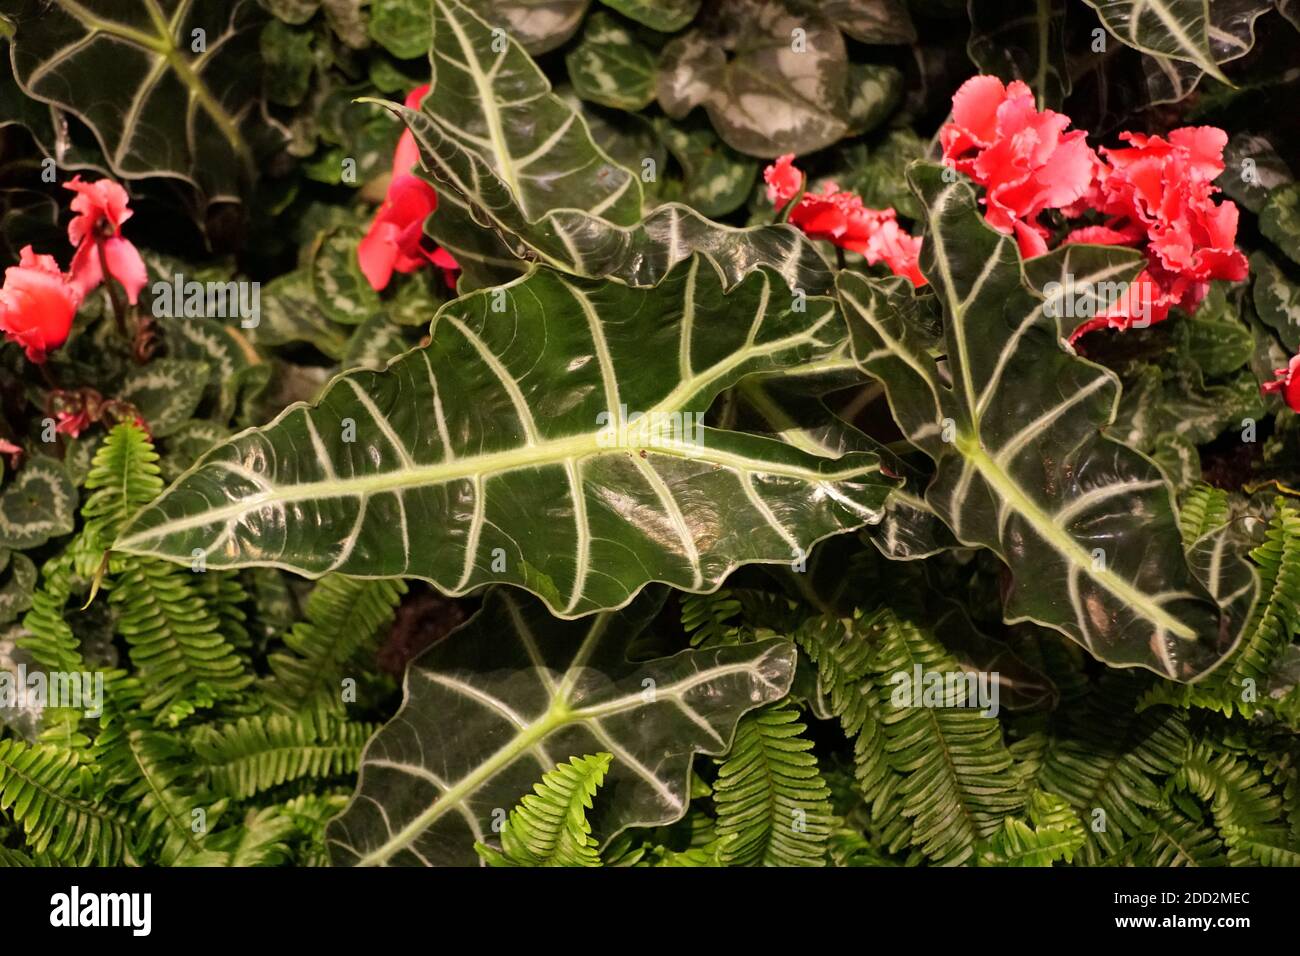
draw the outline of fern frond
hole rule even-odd
[[[134,423],[124,422],[113,427],[96,452],[84,484],[85,490],[91,493],[80,510],[86,522],[85,534],[93,549],[103,552],[109,549],[121,530],[134,513],[148,504],[161,493],[163,486],[157,454],[147,434]]]
[[[103,778],[100,784],[104,801],[123,806],[132,819],[132,842],[141,858],[167,865],[220,865],[225,857],[205,840],[225,804],[199,799],[193,787],[186,753],[176,735],[158,730],[134,716],[144,692],[133,679],[116,684],[102,722],[103,728],[91,752]]]
[[[363,579],[330,574],[316,584],[306,602],[305,619],[294,625],[283,641],[287,650],[269,654],[268,661],[275,678],[267,684],[267,694],[275,706],[285,710],[301,710],[314,698],[322,698],[335,706],[339,700],[340,681],[346,676],[349,664],[374,647],[379,633],[392,622],[396,607],[408,588],[400,579]]]
[[[0,740],[0,809],[10,811],[15,822],[22,828],[27,846],[35,855],[46,854],[67,865],[92,865],[109,866],[135,862],[128,839],[126,821],[120,813],[90,799],[92,788],[91,770],[74,751],[66,751],[46,745],[30,746],[16,739]]]
[[[175,724],[197,706],[208,706],[212,701],[236,695],[254,680],[230,644],[221,636],[219,618],[209,609],[190,570],[154,559],[130,557],[118,562],[110,594],[110,603],[118,613],[118,630],[128,644],[130,657],[142,685],[149,692],[140,705],[145,711],[173,710],[158,717]]]
[[[885,608],[876,620],[882,637],[873,662],[886,749],[891,766],[906,777],[897,790],[902,801],[902,812],[912,823],[911,842],[940,865],[960,865],[973,855],[977,841],[995,833],[1006,816],[1017,811],[1025,801],[996,717],[984,716],[964,699],[964,682],[957,682],[957,695],[945,696],[941,706],[920,706],[921,688],[913,688],[912,701],[896,703],[896,692],[901,689],[900,674],[911,680],[915,672],[962,676],[963,671],[932,635]]]
[[[1185,548],[1205,535],[1223,526],[1230,518],[1229,496],[1228,492],[1205,483],[1197,483],[1184,494],[1179,506],[1179,527]]]
[[[1211,826],[1193,819],[1178,809],[1173,807],[1153,812],[1150,816],[1150,828],[1137,839],[1135,849],[1136,860],[1139,865],[1151,867],[1217,867],[1226,864],[1225,847]]]
[[[292,852],[287,840],[296,832],[296,823],[277,806],[247,810],[240,823],[213,834],[207,842],[210,848],[224,854],[224,864],[231,867],[265,867],[282,865],[290,859]]]
[[[979,866],[1047,867],[1059,860],[1072,861],[1074,854],[1086,842],[1086,834],[1077,813],[1063,798],[1038,790],[1031,792],[1028,806],[1029,822],[1017,817],[1005,817],[1002,828],[982,846],[979,855]]]
[[[51,670],[70,672],[82,670],[84,666],[79,640],[65,620],[65,615],[72,590],[72,557],[68,551],[47,560],[41,572],[41,584],[33,594],[31,604],[22,621],[25,632],[16,641],[17,645],[29,653],[35,662]]]
[[[377,725],[347,722],[333,718],[304,715],[271,714],[247,716],[229,724],[198,726],[192,733],[191,744],[211,788],[218,793],[241,800],[290,781],[308,778],[326,778],[355,772],[363,744],[377,729]]]
[[[713,794],[719,837],[732,838],[722,853],[722,863],[729,866],[823,866],[832,820],[829,790],[818,769],[817,759],[811,752],[813,744],[802,736],[806,729],[797,709],[787,704],[775,704],[744,716],[739,722],[732,747],[719,766]]]
[[[1201,741],[1192,750],[1188,758],[1173,779],[1174,786],[1191,792],[1208,803],[1217,828],[1226,846],[1230,865],[1249,865],[1253,862],[1271,866],[1300,866],[1300,841],[1296,841],[1283,819],[1282,800],[1259,769],[1247,758],[1222,751],[1207,743]]]
[[[709,594],[683,594],[679,597],[681,626],[689,637],[691,646],[718,646],[738,643],[739,629],[735,621],[740,616],[742,605],[726,588]]]
[[[1165,805],[1157,782],[1175,771],[1187,756],[1190,737],[1185,714],[1163,707],[1136,713],[1136,701],[1144,689],[1145,680],[1130,672],[1108,671],[1086,700],[1072,707],[1064,727],[1056,729],[1039,777],[1039,786],[1066,799],[1088,825],[1088,841],[1083,850],[1085,863],[1095,864],[1120,851],[1128,837],[1136,836],[1147,827],[1147,811]]]
[[[248,651],[252,646],[252,640],[246,625],[248,618],[242,606],[248,601],[248,596],[237,574],[212,571],[199,576],[196,580],[198,591],[211,613],[216,616],[218,623],[217,632],[237,651]]]
[[[601,861],[587,818],[596,791],[601,785],[613,757],[608,752],[590,756],[574,757],[544,775],[542,779],[510,814],[502,829],[500,850],[478,843],[474,848],[491,866],[567,866],[598,867]]]

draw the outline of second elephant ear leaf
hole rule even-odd
[[[1172,679],[1191,680],[1205,673],[1233,649],[1255,597],[1255,581],[1238,556],[1223,552],[1221,563],[1188,560],[1182,546],[1171,489],[1155,462],[1103,433],[1114,418],[1121,390],[1114,373],[1065,351],[1061,318],[1081,303],[1062,301],[1068,290],[1122,290],[1143,267],[1140,255],[1111,247],[1071,246],[1022,263],[1013,239],[987,227],[968,182],[946,182],[939,166],[918,165],[908,174],[926,209],[928,229],[920,263],[943,309],[943,338],[935,343],[913,322],[911,285],[903,281],[877,282],[844,272],[838,283],[861,366],[882,381],[902,430],[937,466],[924,498],[963,544],[988,547],[1000,556],[1012,574],[1005,614],[1010,622],[1028,620],[1059,630],[1111,665],[1144,667]],[[946,356],[942,366],[932,355],[936,349]]]
[[[828,458],[772,438],[704,426],[704,415],[717,395],[749,374],[808,374],[844,366],[845,323],[834,299],[792,295],[775,271],[760,268],[729,291],[710,261],[697,256],[680,264],[652,289],[576,278],[540,268],[511,285],[462,297],[438,311],[428,346],[404,354],[383,371],[356,369],[334,379],[316,405],[294,404],[264,428],[250,430],[216,447],[134,520],[114,547],[188,563],[202,553],[210,569],[269,564],[314,577],[335,571],[353,576],[419,576],[458,595],[493,581],[531,589],[562,617],[622,606],[650,580],[697,592],[712,590],[739,563],[798,561],[819,539],[877,521],[893,480],[882,475],[878,456],[863,450]]]
[[[789,225],[736,228],[717,225],[682,203],[660,206],[643,219],[643,192],[639,176],[615,162],[595,144],[583,116],[554,92],[540,68],[512,38],[503,42],[487,23],[456,0],[433,0],[433,83],[418,112],[391,105],[413,132],[425,165],[439,189],[440,202],[428,225],[431,236],[454,255],[465,271],[460,291],[509,280],[532,260],[583,277],[611,276],[636,285],[653,285],[677,263],[699,250],[713,257],[732,285],[759,264],[776,267],[789,284],[811,294],[826,294],[832,285],[829,267],[809,239]]]
[[[530,791],[537,778],[571,756],[602,752],[612,755],[601,793],[588,814],[593,842],[600,846],[628,827],[656,826],[680,819],[687,809],[691,765],[694,753],[723,754],[729,747],[740,717],[787,694],[793,677],[796,651],[788,640],[770,639],[743,645],[684,651],[668,657],[632,662],[625,652],[663,605],[663,591],[646,592],[629,607],[575,621],[556,620],[542,604],[507,588],[490,591],[480,612],[457,631],[413,661],[408,670],[403,708],[368,744],[362,758],[357,792],[347,810],[329,826],[326,836],[334,864],[461,866],[479,863],[473,846],[495,840],[494,825]]]

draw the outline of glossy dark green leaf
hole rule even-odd
[[[1066,17],[1065,0],[969,0],[968,5],[972,33],[966,49],[981,73],[997,75],[1005,81],[1022,80],[1035,92],[1038,107],[1059,110],[1070,89],[1070,78],[1066,69],[1063,35]]]
[[[195,548],[204,551],[209,568],[272,564],[314,577],[332,571],[362,576],[417,575],[457,595],[489,582],[512,583],[532,590],[564,617],[624,605],[647,582],[657,579],[691,591],[711,590],[738,563],[795,561],[821,538],[877,520],[890,484],[871,453],[822,458],[773,440],[704,426],[702,417],[717,393],[751,373],[813,373],[824,363],[841,363],[845,330],[833,299],[794,297],[773,270],[759,269],[726,294],[721,274],[697,256],[680,265],[653,289],[574,279],[541,269],[506,287],[475,293],[445,305],[434,319],[430,346],[406,354],[383,372],[355,371],[336,378],[315,406],[291,406],[275,421],[221,445],[138,516],[117,543],[118,549],[190,561]]]
[[[602,751],[614,755],[604,786],[588,817],[598,846],[627,828],[668,824],[686,813],[692,755],[725,753],[742,714],[785,696],[793,676],[795,653],[788,640],[768,640],[740,646],[683,651],[671,657],[631,662],[626,649],[662,604],[662,595],[648,593],[622,612],[600,614],[579,622],[556,621],[539,602],[505,589],[492,589],[478,615],[411,664],[407,672],[403,708],[371,740],[363,754],[357,792],[347,810],[329,825],[330,858],[337,865],[475,865],[474,844],[490,840],[494,824],[528,792],[539,776],[570,756]]]
[[[210,199],[236,199],[257,173],[253,145],[261,115],[256,102],[261,80],[257,57],[261,16],[252,0],[142,0],[128,5],[110,0],[57,0],[53,3],[25,0],[15,17],[17,32],[12,44],[12,60],[18,81],[27,96],[59,106],[87,124],[94,133],[114,174],[127,178],[166,176],[192,182]],[[113,77],[113,95],[103,95],[105,77]]]
[[[1184,681],[1202,675],[1232,650],[1254,598],[1253,584],[1240,593],[1220,593],[1217,581],[1200,580],[1184,556],[1170,488],[1152,461],[1103,434],[1120,400],[1115,375],[1066,351],[1061,344],[1063,293],[1048,284],[1073,276],[1074,289],[1105,295],[1101,282],[1130,282],[1142,266],[1141,257],[1127,249],[1075,246],[1024,263],[1012,240],[984,224],[973,189],[964,180],[946,184],[939,166],[914,166],[910,176],[927,210],[928,229],[920,263],[944,310],[942,368],[906,320],[910,283],[872,282],[846,272],[838,279],[859,362],[886,387],[895,418],[909,439],[935,461],[937,471],[925,498],[963,543],[991,548],[1009,567],[1012,577],[1005,610],[1009,622],[1028,620],[1059,630],[1110,664],[1143,667]]]

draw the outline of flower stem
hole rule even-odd
[[[132,337],[128,329],[127,317],[129,306],[123,295],[123,291],[109,271],[102,244],[97,244],[96,252],[99,257],[104,283],[108,290],[118,331],[126,339],[130,341]]]

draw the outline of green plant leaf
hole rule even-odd
[[[601,0],[605,5],[634,20],[653,29],[663,32],[675,32],[690,23],[695,17],[703,0]]]
[[[662,205],[643,220],[640,178],[617,164],[594,145],[583,118],[553,92],[539,68],[513,40],[497,52],[490,27],[455,0],[435,0],[434,73],[432,88],[418,113],[389,104],[408,124],[420,147],[423,162],[439,186],[439,208],[429,220],[429,233],[462,264],[461,291],[508,280],[525,266],[517,259],[533,259],[581,276],[612,276],[637,285],[652,285],[695,250],[705,252],[717,262],[732,285],[761,263],[777,267],[790,284],[816,295],[830,290],[831,278],[826,262],[802,233],[786,225],[735,229],[714,224],[689,207],[677,204]]]
[[[1259,228],[1261,233],[1275,243],[1293,262],[1300,263],[1300,183],[1292,182],[1272,189],[1259,215]]]
[[[261,18],[252,0],[148,0],[126,5],[105,0],[59,0],[53,3],[23,0],[12,45],[14,72],[26,96],[55,105],[84,122],[94,133],[114,174],[129,179],[163,176],[193,182],[209,200],[237,200],[256,175],[253,142],[263,134],[256,102],[262,71],[247,66],[256,62]],[[113,95],[103,95],[105,78],[112,77]]]
[[[1260,319],[1277,333],[1284,347],[1292,354],[1300,350],[1300,283],[1291,280],[1272,259],[1262,252],[1257,251],[1250,257],[1250,269],[1254,278],[1252,287],[1253,303]]]
[[[654,74],[656,63],[655,52],[638,39],[631,29],[611,14],[597,10],[585,22],[581,41],[565,56],[569,77],[574,89],[580,97],[605,106],[635,112],[649,105],[655,98]]]
[[[592,808],[592,799],[603,782],[613,757],[608,752],[590,756],[572,757],[544,775],[531,794],[526,794],[501,827],[501,851],[480,842],[475,844],[475,851],[492,866],[601,866],[601,861],[596,842],[592,837],[586,811]]]
[[[839,278],[840,297],[849,311],[857,360],[884,383],[896,419],[909,439],[936,462],[937,472],[924,497],[964,544],[991,547],[1011,569],[1012,581],[1005,612],[1009,622],[1028,620],[1059,630],[1110,664],[1143,667],[1184,681],[1204,673],[1233,649],[1255,593],[1225,595],[1221,608],[1184,558],[1170,488],[1153,462],[1101,433],[1115,416],[1120,390],[1111,372],[1066,353],[1059,341],[1063,331],[1048,312],[1066,313],[1060,297],[1046,298],[1039,290],[1073,275],[1074,289],[1102,293],[1101,282],[1130,282],[1142,261],[1127,249],[1072,246],[1022,264],[1013,241],[984,224],[972,188],[963,181],[946,183],[938,166],[915,166],[909,176],[926,206],[929,228],[920,263],[944,310],[945,373],[929,352],[929,339],[909,321],[910,285],[903,280],[871,282],[846,271]]]
[[[659,103],[670,116],[681,117],[695,105],[703,105],[721,138],[739,152],[769,159],[788,152],[803,154],[828,146],[849,132],[847,90],[849,76],[847,55],[841,33],[821,12],[800,9],[781,0],[746,0],[732,3],[721,32],[693,31],[668,43],[660,55]]]
[[[1273,5],[1265,0],[1158,0],[1084,0],[1094,9],[1109,32],[1123,43],[1149,55],[1187,62],[1225,83],[1230,83],[1220,69],[1220,64],[1245,55],[1254,44],[1254,21]]]
[[[750,195],[758,172],[758,164],[751,159],[740,155],[719,140],[714,132],[705,124],[693,126],[660,118],[654,126],[683,172],[681,199],[704,216],[717,217],[726,215],[741,207]]]
[[[568,278],[540,269],[512,285],[457,299],[435,316],[430,346],[406,354],[383,372],[354,371],[335,379],[316,406],[293,406],[265,428],[252,430],[213,450],[122,533],[116,548],[189,563],[197,549],[211,569],[272,564],[315,577],[330,571],[369,576],[419,576],[456,595],[495,580],[527,587],[565,617],[622,605],[647,581],[662,580],[689,591],[711,590],[736,564],[795,560],[820,538],[876,520],[890,484],[869,452],[822,459],[770,439],[702,427],[700,416],[719,392],[749,372],[811,371],[823,360],[837,360],[844,341],[843,321],[832,299],[808,298],[800,306],[772,270],[760,270],[726,294],[718,271],[698,257],[681,264],[653,290]]]
[[[905,0],[810,0],[805,4],[828,18],[841,30],[855,39],[868,44],[908,44],[917,41],[917,34]]]
[[[410,59],[424,55],[429,49],[431,35],[430,0],[372,0],[369,8],[368,35],[399,59]]]
[[[0,547],[18,550],[33,548],[43,544],[51,538],[70,533],[74,528],[78,498],[76,489],[64,468],[57,460],[43,456],[32,456],[9,481],[0,498]]]
[[[573,35],[583,20],[591,0],[464,0],[493,29],[505,31],[529,53],[534,55],[547,52],[561,45]]]
[[[1022,80],[1035,92],[1038,108],[1060,109],[1072,85],[1066,67],[1063,35],[1066,16],[1066,0],[969,0],[968,7],[971,24],[971,35],[967,48],[969,56],[983,74],[995,74],[1005,81]]]
[[[334,864],[469,865],[478,861],[473,847],[492,833],[493,823],[529,791],[537,777],[568,757],[603,751],[613,755],[602,794],[589,815],[592,837],[600,847],[627,827],[662,825],[686,813],[692,754],[725,752],[741,715],[785,695],[793,676],[794,648],[784,640],[770,640],[739,646],[683,651],[670,657],[634,662],[627,660],[627,647],[659,609],[663,594],[647,594],[625,609],[569,623],[553,618],[541,603],[505,589],[493,589],[479,614],[409,665],[402,709],[365,747],[356,796],[327,832]]]
[[[158,437],[165,437],[192,417],[202,397],[209,378],[208,362],[163,358],[133,369],[128,374],[118,392],[118,397],[134,405],[148,424],[151,434]]]

